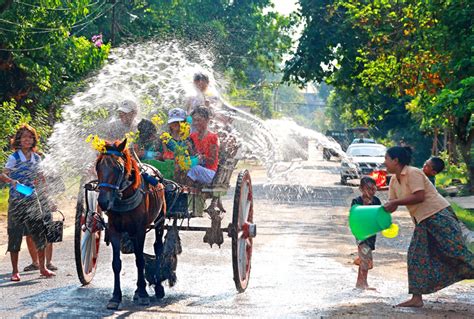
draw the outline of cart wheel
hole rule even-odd
[[[239,292],[244,292],[248,285],[251,267],[251,260],[253,244],[253,238],[256,234],[256,226],[253,222],[253,197],[251,179],[248,170],[242,170],[238,176],[234,197],[232,224],[228,226],[231,230],[230,235],[232,238],[232,256],[234,279],[236,287]]]
[[[87,197],[87,206],[85,202],[85,190],[81,189],[78,196],[76,210],[75,233],[75,255],[76,267],[79,280],[84,285],[90,284],[95,274],[100,244],[102,226],[98,220],[94,216],[94,212],[97,212],[97,193],[94,191],[86,191]],[[86,220],[89,219],[88,227],[86,227]],[[87,207],[89,212],[86,213]]]

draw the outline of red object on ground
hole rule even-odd
[[[19,273],[16,273],[12,274],[12,275],[10,280],[16,282],[20,281],[21,280],[20,277]]]
[[[377,188],[381,188],[387,185],[387,172],[385,171],[379,170],[375,170],[377,171],[373,171],[369,176],[373,178],[376,182],[376,184]]]

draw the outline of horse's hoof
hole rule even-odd
[[[138,301],[139,297],[139,295],[137,291],[136,290],[133,297],[133,301]]]
[[[161,299],[165,296],[165,292],[163,287],[161,285],[157,285],[155,288],[155,295],[156,299]]]
[[[148,306],[150,303],[150,298],[148,297],[138,297],[138,304],[144,306]]]
[[[118,310],[120,303],[120,302],[113,301],[109,301],[107,305],[107,309],[112,310]]]

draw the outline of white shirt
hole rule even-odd
[[[11,170],[13,169],[16,163],[16,160],[12,153],[11,155],[9,155],[8,159],[5,165],[5,168]],[[27,162],[26,156],[24,154],[20,149],[18,152],[20,159],[23,162]],[[32,154],[30,161],[32,163],[36,163],[36,160],[34,155]]]

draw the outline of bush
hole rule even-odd
[[[467,184],[468,180],[467,177],[468,175],[467,166],[464,162],[456,165],[449,162],[449,158],[448,157],[447,152],[441,152],[440,156],[446,164],[445,170],[442,172],[436,175],[436,183],[438,187],[444,188],[452,185],[456,183]]]

